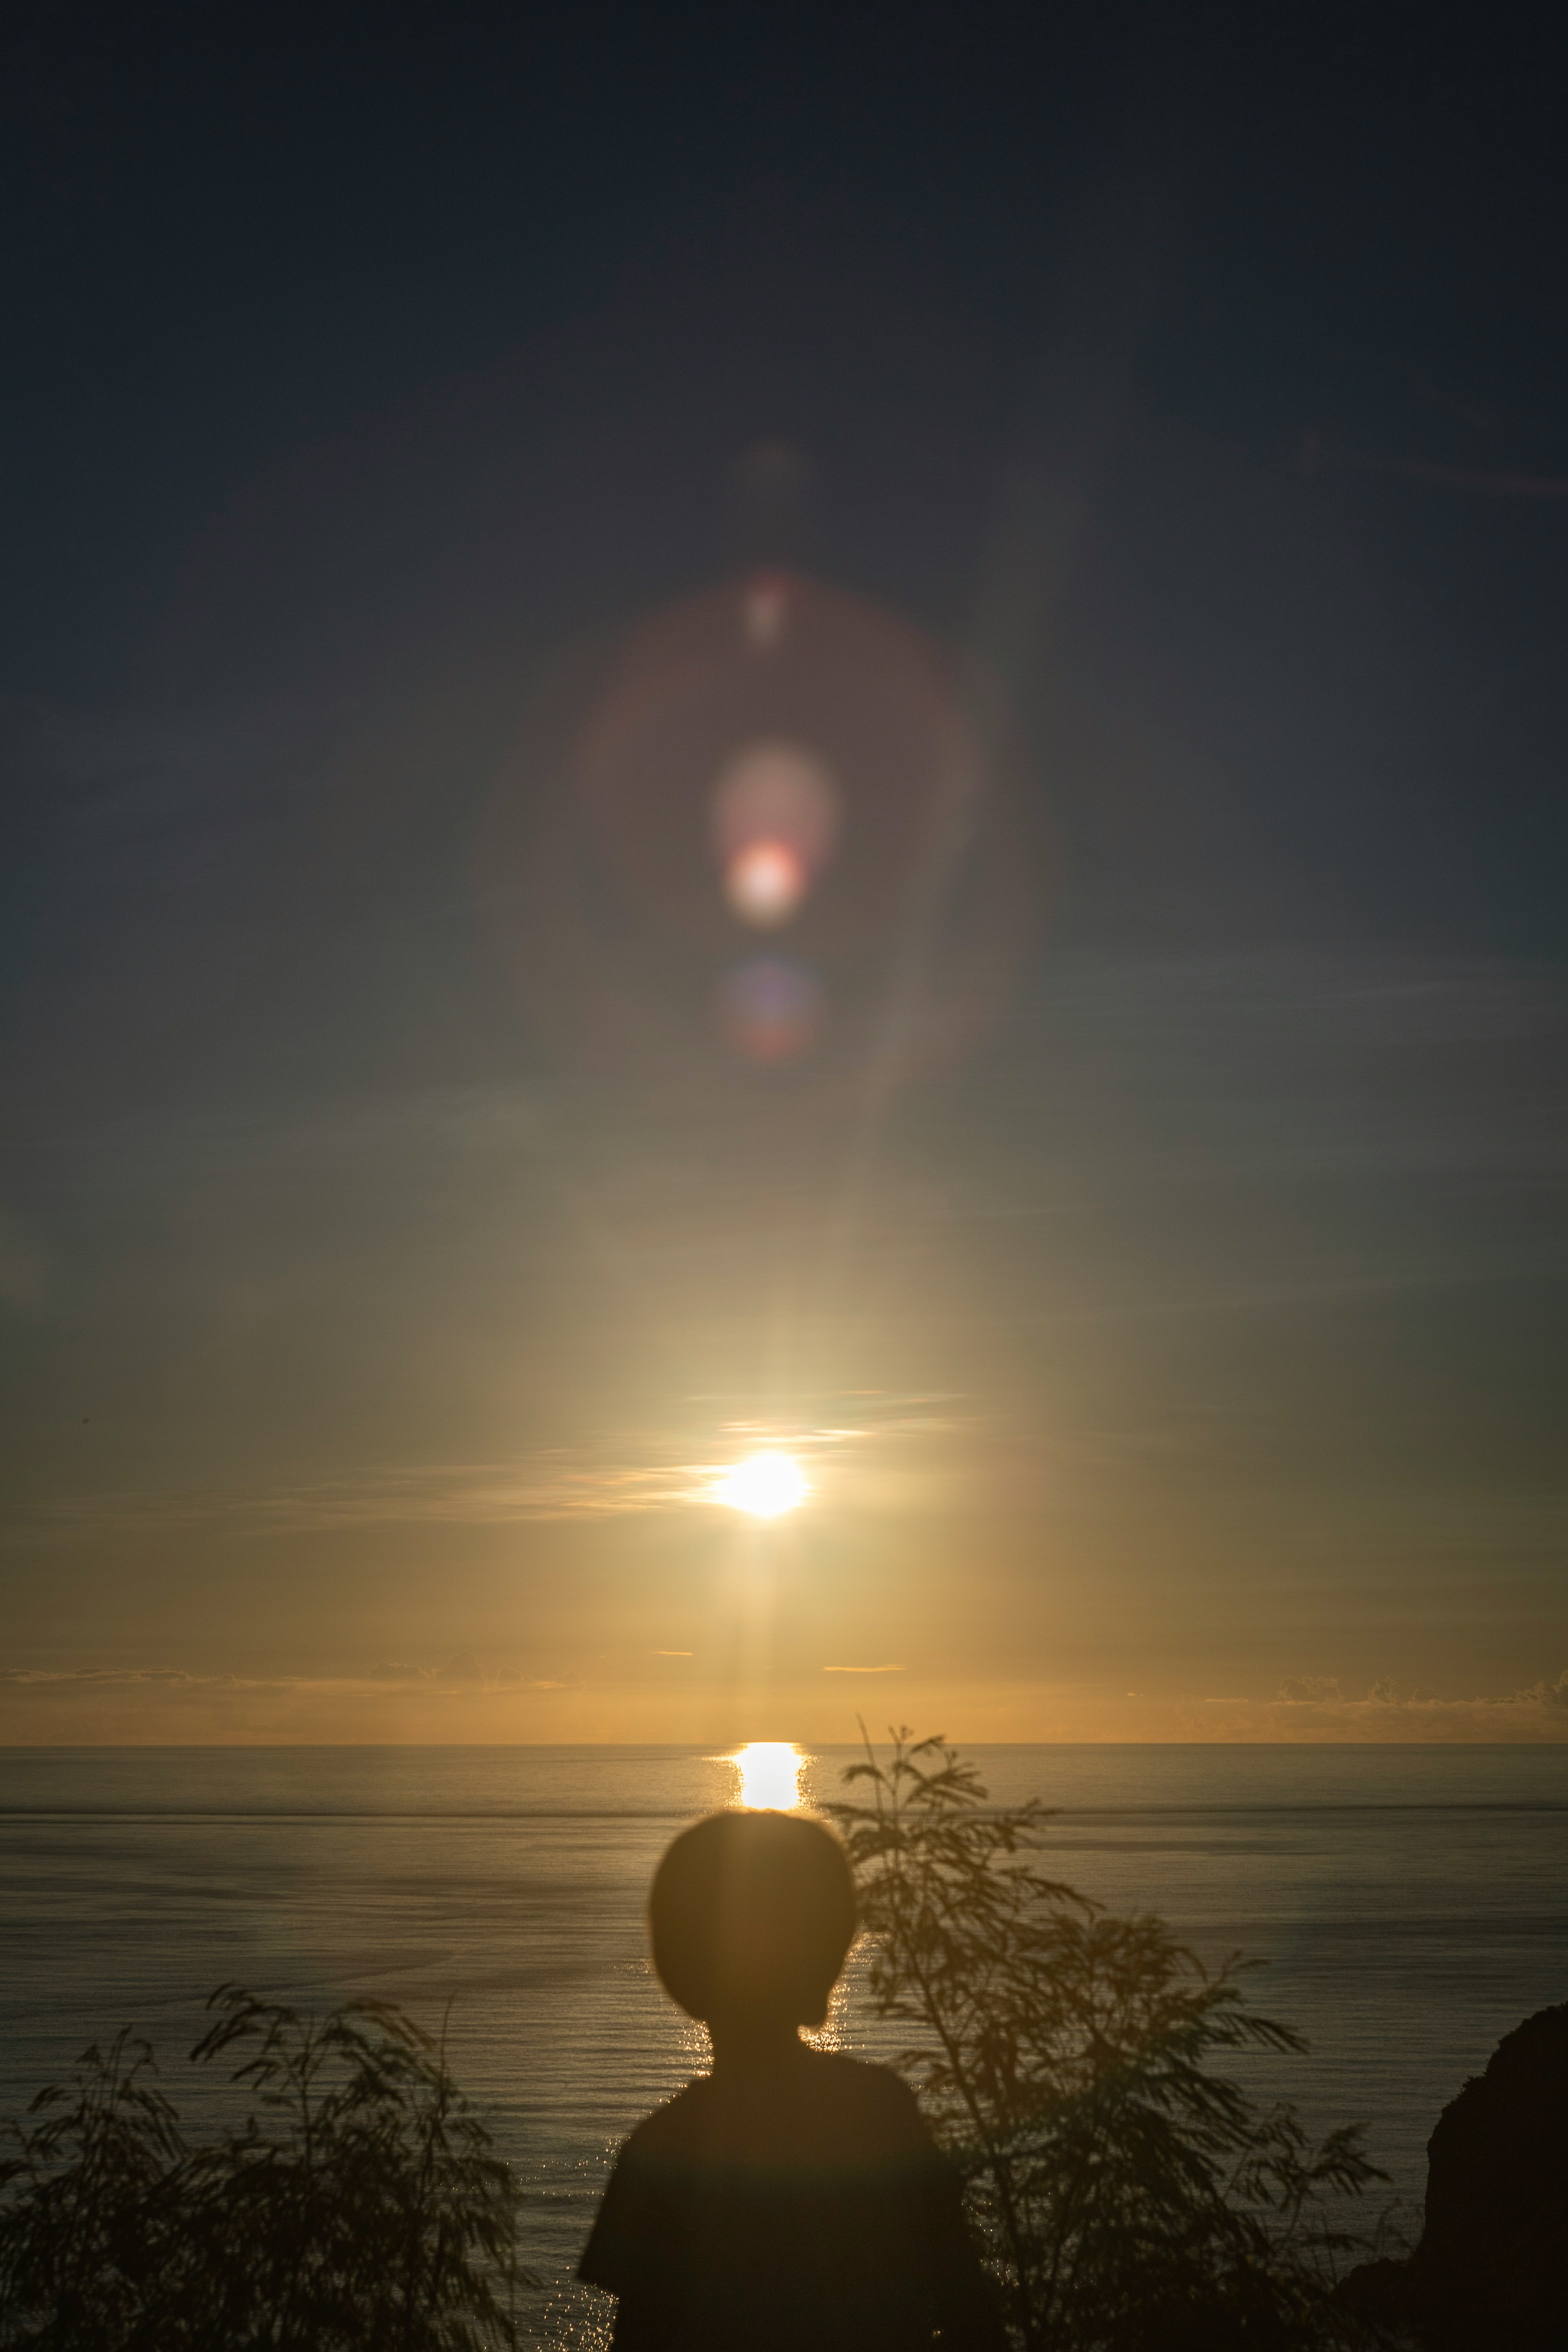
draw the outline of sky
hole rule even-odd
[[[1085,8],[672,19],[668,13],[23,7],[5,110],[0,715],[7,847],[0,886],[1,1741],[834,1741],[894,1720],[963,1740],[1568,1738],[1564,748],[1568,716],[1568,296],[1554,257],[1568,191],[1547,12]],[[716,795],[741,753],[819,751],[828,806],[782,929],[737,914]],[[765,1523],[725,1507],[714,1482],[759,1449],[798,1465],[806,1502]]]

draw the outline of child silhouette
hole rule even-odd
[[[931,2139],[908,2087],[888,2069],[812,2050],[798,2029],[821,2025],[857,1927],[853,1884],[844,1851],[826,1828],[797,1814],[753,1811],[712,1814],[676,1838],[655,1873],[648,1910],[654,1963],[667,1991],[710,2032],[713,2068],[647,2118],[622,2148],[580,2265],[579,2276],[618,2295],[614,2344],[624,2352],[910,2352],[940,2343],[943,2352],[1002,2352],[1004,2335],[964,2229],[957,2181]]]

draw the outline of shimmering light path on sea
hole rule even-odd
[[[564,2286],[617,2137],[702,2063],[701,2036],[668,2004],[647,1969],[640,1912],[652,1864],[680,1822],[741,1793],[733,1762],[689,1748],[325,1749],[0,1750],[0,1842],[5,1886],[0,2111],[13,2114],[91,2040],[131,2021],[172,2058],[194,2041],[202,1996],[225,1979],[321,2004],[357,1992],[396,2000],[437,2030],[448,1999],[450,2063],[530,2185],[527,2250],[557,2283],[540,2312],[542,2328],[589,2346],[604,2333],[595,2305]],[[1053,1868],[1114,1908],[1161,1910],[1210,1958],[1237,1948],[1263,1958],[1256,2000],[1310,2034],[1314,2054],[1253,2069],[1258,2087],[1296,2098],[1317,2127],[1360,2117],[1403,2197],[1420,2199],[1426,2138],[1440,2108],[1522,2015],[1568,1995],[1568,1748],[1052,1748],[974,1749],[997,1799],[1036,1794],[1062,1809],[1047,1831]],[[803,1794],[832,1794],[848,1749],[804,1757]],[[849,2047],[876,2046],[852,1983],[833,2026]],[[203,2099],[173,2063],[169,2084],[189,2116]]]

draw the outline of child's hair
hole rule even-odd
[[[848,1860],[837,1838],[820,1823],[795,1813],[753,1811],[716,1812],[680,1833],[668,1849],[654,1876],[648,1912],[655,1967],[668,1991],[691,2016],[708,2022],[719,2017],[788,2014],[792,2023],[819,2025],[857,1928],[857,1906]]]

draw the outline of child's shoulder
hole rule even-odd
[[[833,2053],[822,2053],[820,2113],[833,2140],[848,2151],[883,2158],[897,2158],[930,2149],[929,2135],[910,2085],[889,2067]]]
[[[876,2116],[917,2116],[915,2096],[907,2083],[888,2066],[834,2053],[812,2053],[813,2063],[806,2077],[823,2101]]]
[[[925,2146],[929,2140],[912,2093],[900,2077],[884,2066],[838,2054],[812,2052],[786,2085],[781,2084],[775,2110],[781,2124],[789,2116],[811,2137],[825,2131],[845,2147],[876,2147],[887,2152]],[[670,2157],[707,2147],[727,2119],[719,2112],[726,2102],[710,2076],[695,2081],[651,2113],[634,2131],[627,2147],[638,2156]]]

